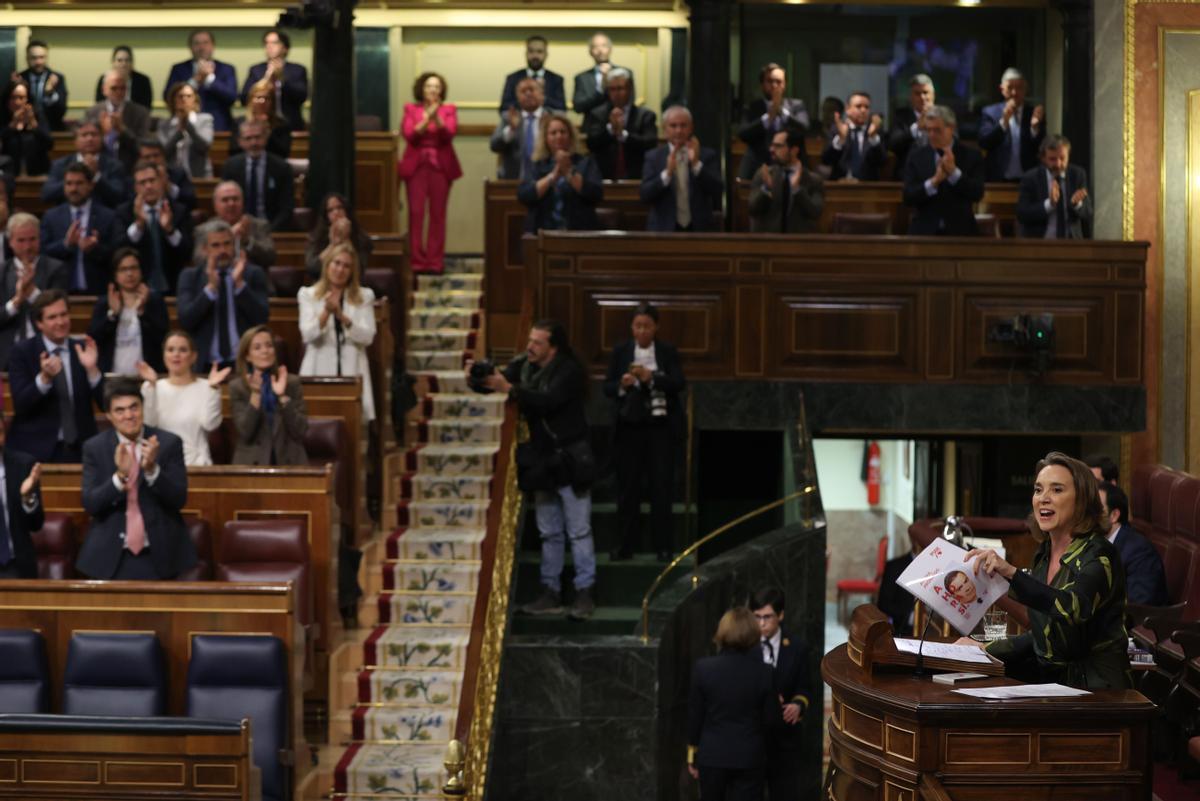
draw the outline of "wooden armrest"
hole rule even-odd
[[[1175,605],[1163,607],[1141,607],[1149,610],[1142,619],[1142,625],[1154,632],[1157,642],[1161,642],[1170,637],[1171,633],[1178,628],[1184,612],[1188,605],[1186,601]]]
[[[1183,626],[1172,632],[1171,637],[1182,649],[1185,660],[1191,660],[1200,657],[1200,620]]]

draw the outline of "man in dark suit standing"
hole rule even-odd
[[[533,175],[533,155],[538,149],[543,134],[541,120],[546,111],[543,105],[544,97],[542,84],[536,78],[522,78],[516,88],[517,105],[507,110],[490,137],[489,147],[498,157],[497,178],[525,180]]]
[[[144,425],[140,379],[122,376],[112,379],[104,394],[105,412],[113,428],[86,440],[83,451],[82,493],[84,507],[93,520],[75,566],[82,573],[96,579],[139,580],[170,580],[194,565],[197,557],[180,512],[187,499],[188,483],[181,438],[167,431]]]
[[[679,231],[710,231],[720,229],[720,218],[713,212],[723,192],[720,163],[715,150],[701,147],[699,140],[693,135],[693,119],[689,110],[681,106],[674,106],[665,110],[663,118],[667,143],[648,152],[643,163],[640,199],[651,207],[647,222],[647,230],[660,232]]]
[[[814,697],[818,699],[810,680],[807,648],[804,642],[786,637],[782,629],[785,610],[785,597],[783,591],[775,587],[764,587],[753,593],[748,604],[760,627],[762,660],[772,666],[776,695],[780,700],[781,710],[773,726],[768,729],[766,779],[769,801],[795,801],[800,798],[800,771],[802,764],[800,752],[803,742],[799,725]]]
[[[274,85],[276,96],[276,110],[287,122],[291,131],[304,131],[306,127],[302,114],[302,107],[308,96],[309,89],[307,71],[304,66],[286,61],[290,48],[290,36],[278,29],[270,29],[262,37],[266,60],[251,67],[240,95],[242,103],[246,105],[250,88],[260,81],[266,81]]]
[[[165,196],[183,207],[190,214],[196,207],[196,192],[190,177],[183,169],[167,162],[166,149],[158,138],[148,137],[139,141],[139,162],[147,162],[160,168],[165,178]]]
[[[234,181],[242,187],[247,211],[253,216],[269,220],[272,231],[290,230],[294,204],[294,181],[291,168],[287,161],[265,149],[267,136],[265,125],[260,121],[248,120],[241,122],[238,139],[244,151],[232,157],[224,164],[221,179]]]
[[[933,106],[925,111],[925,129],[928,142],[913,149],[906,162],[903,177],[903,203],[916,209],[908,230],[909,235],[975,236],[979,233],[972,206],[984,196],[983,161],[977,152],[958,141],[956,137],[956,118],[952,110],[944,106]]]
[[[12,349],[8,366],[10,390],[13,398],[14,413],[8,436],[9,445],[43,462],[76,463],[81,461],[81,444],[96,433],[93,400],[98,406],[103,391],[104,377],[98,366],[98,348],[90,336],[76,341],[69,338],[71,322],[66,293],[58,288],[41,292],[34,304],[31,315],[40,335],[22,341]]]
[[[98,203],[92,201],[93,177],[89,168],[83,163],[76,162],[68,165],[64,175],[65,202],[46,211],[41,222],[41,240],[45,242],[46,254],[64,263],[69,277],[69,288],[72,293],[98,295],[104,292],[111,273],[111,255],[122,234],[114,213]]]
[[[587,117],[592,111],[605,103],[607,99],[605,85],[613,70],[619,68],[611,63],[612,43],[608,35],[602,32],[595,32],[589,42],[589,53],[595,63],[593,68],[581,72],[575,75],[572,105],[575,112]],[[621,67],[627,72],[632,84],[632,71]]]
[[[607,180],[640,179],[645,153],[657,145],[657,126],[654,112],[634,104],[634,91],[632,74],[623,67],[616,67],[609,71],[606,81],[606,100],[588,113],[584,123],[584,132],[589,150],[595,159],[603,177]]]
[[[122,204],[117,210],[118,225],[124,232],[123,243],[138,251],[146,284],[161,294],[173,294],[179,274],[190,258],[191,236],[191,219],[183,205],[171,201],[166,197],[164,169],[148,162],[139,162],[134,171],[136,195],[132,201]]]
[[[809,125],[809,115],[802,99],[784,97],[786,86],[786,71],[779,64],[772,62],[765,65],[760,72],[761,97],[752,101],[746,109],[742,126],[737,136],[748,146],[739,168],[739,178],[751,179],[761,166],[772,161],[769,150],[773,135],[781,131],[795,130],[800,133],[802,142]],[[805,155],[802,149],[801,158]]]
[[[1045,111],[1042,105],[1032,106],[1025,102],[1027,86],[1024,76],[1017,69],[1009,68],[1003,74],[1000,84],[1000,91],[1005,100],[982,108],[978,144],[987,151],[986,164],[986,180],[1018,182],[1026,172],[1037,165],[1040,144],[1045,135],[1044,126]]]
[[[66,291],[68,284],[68,274],[64,265],[57,260],[41,254],[39,222],[33,215],[21,212],[9,216],[6,228],[7,239],[13,253],[12,257],[4,262],[0,283],[0,290],[6,300],[0,308],[0,371],[8,368],[11,350],[16,342],[36,336],[36,328],[30,317],[30,307],[43,291],[54,288]]]
[[[132,195],[129,175],[120,162],[102,149],[102,137],[98,120],[85,118],[75,128],[75,141],[76,153],[59,158],[54,161],[41,191],[41,199],[48,204],[57,204],[65,201],[64,178],[67,167],[75,162],[85,164],[92,172],[93,196],[96,201],[110,209],[115,209]]]
[[[1107,539],[1117,547],[1125,573],[1127,599],[1131,603],[1155,606],[1164,606],[1170,603],[1167,590],[1164,566],[1159,554],[1154,545],[1129,524],[1129,504],[1127,496],[1118,486],[1103,481],[1098,486],[1103,508],[1103,516],[1108,530]]]
[[[231,65],[214,59],[215,36],[208,30],[195,30],[189,36],[188,43],[193,59],[173,65],[164,88],[163,99],[167,99],[171,87],[178,83],[186,82],[195,90],[200,98],[202,111],[212,115],[214,131],[230,131],[232,126],[231,108],[238,95],[238,89],[235,68]]]
[[[896,109],[888,136],[888,147],[895,155],[895,176],[902,176],[908,153],[914,145],[926,144],[926,138],[921,122],[924,111],[935,103],[935,89],[931,78],[924,74],[916,74],[909,80],[910,102],[908,107]]]
[[[822,179],[804,166],[802,155],[804,148],[804,136],[799,130],[791,129],[777,131],[772,137],[771,150],[773,165],[763,165],[753,179],[748,202],[752,232],[791,233],[808,233],[816,231],[824,203]]]
[[[886,158],[881,132],[882,116],[871,113],[871,98],[867,93],[860,91],[851,94],[847,100],[845,114],[835,113],[834,134],[822,154],[822,162],[831,168],[830,179],[835,180],[849,178],[860,181],[877,181]]]
[[[547,40],[541,35],[532,35],[525,41],[527,67],[510,73],[506,78],[499,109],[502,115],[517,105],[517,86],[524,78],[535,78],[542,86],[545,105],[549,108],[561,111],[567,111],[563,76],[545,68],[545,62],[548,52]]]
[[[4,448],[7,424],[0,415],[0,511],[0,579],[38,578],[36,554],[30,533],[40,530],[44,524],[44,512],[39,492],[41,465],[28,455],[15,450]]]
[[[48,63],[48,46],[45,41],[34,39],[29,42],[26,49],[27,68],[18,74],[30,87],[30,101],[38,112],[44,115],[52,130],[59,131],[65,130],[64,118],[67,107],[68,93],[65,78],[62,74],[51,69]]]
[[[207,371],[211,364],[233,365],[241,335],[252,326],[267,324],[269,313],[269,294],[266,275],[260,266],[248,263],[245,250],[235,259],[234,235],[229,224],[218,218],[207,222],[196,229],[198,262],[180,275],[177,301],[180,326],[191,334],[195,342],[197,354],[196,370]]]
[[[1071,144],[1065,136],[1052,135],[1045,138],[1040,147],[1041,165],[1027,172],[1021,180],[1016,211],[1020,237],[1055,239],[1081,239],[1085,237],[1083,223],[1091,221],[1093,208],[1087,185],[1087,176],[1083,168],[1069,163]]]
[[[128,80],[124,73],[118,70],[110,70],[104,77],[103,86],[104,100],[94,105],[89,111],[88,116],[98,120],[105,150],[120,161],[127,171],[131,171],[137,160],[140,140],[150,134],[150,110],[127,99]]]

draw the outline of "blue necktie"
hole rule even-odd
[[[521,157],[521,178],[524,179],[532,176],[533,172],[532,165],[533,167],[532,157],[535,141],[535,119],[531,113],[526,113],[524,119],[523,143]]]
[[[86,273],[84,263],[84,252],[81,246],[77,246],[75,277],[73,289],[81,291],[87,291]],[[79,225],[79,234],[81,240],[87,234],[83,227],[83,209],[80,207],[74,209],[74,222]]]

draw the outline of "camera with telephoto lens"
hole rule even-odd
[[[468,374],[468,386],[474,391],[481,394],[487,394],[492,392],[493,390],[486,386],[484,382],[490,376],[496,372],[494,364],[490,360],[486,360],[475,361],[470,367]]]

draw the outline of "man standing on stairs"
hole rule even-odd
[[[595,554],[591,526],[590,487],[595,477],[595,461],[588,440],[589,431],[584,411],[587,388],[587,372],[570,347],[562,324],[544,319],[531,327],[526,351],[501,372],[495,372],[481,382],[489,389],[506,394],[516,402],[529,430],[530,440],[517,446],[519,487],[533,492],[536,520],[542,542],[541,577],[542,591],[537,600],[521,608],[528,615],[562,614],[561,575],[563,570],[566,540],[570,541],[574,572],[575,597],[567,616],[582,621],[594,613]]]

